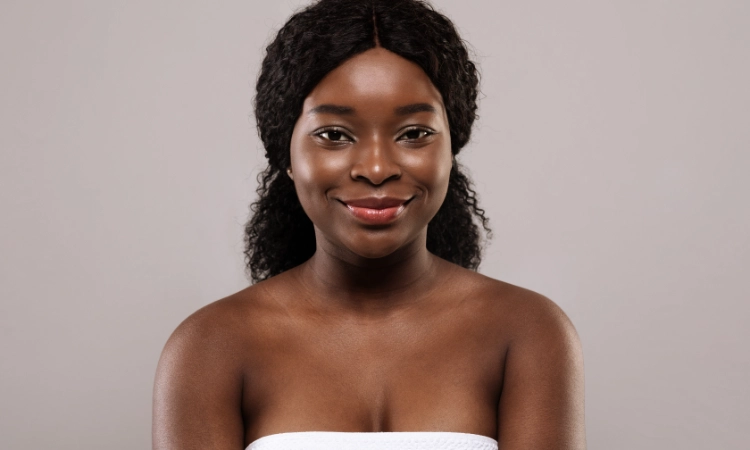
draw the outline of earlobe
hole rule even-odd
[[[288,168],[286,171],[287,175],[293,180],[293,177],[291,168]]]

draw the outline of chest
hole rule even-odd
[[[502,337],[477,325],[450,320],[396,321],[369,324],[353,323],[321,323],[310,326],[291,326],[282,334],[257,345],[255,363],[250,363],[246,376],[243,404],[249,440],[269,434],[290,431],[335,430],[362,431],[407,431],[430,430],[456,431],[492,435],[497,423],[496,409],[502,383],[504,348]]]

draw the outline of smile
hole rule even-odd
[[[391,222],[401,215],[408,203],[412,199],[380,198],[372,197],[341,202],[346,206],[353,216],[363,222],[374,225],[383,225]]]

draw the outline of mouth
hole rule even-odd
[[[363,222],[374,225],[382,225],[390,223],[400,216],[413,197],[406,199],[402,199],[387,197],[369,197],[365,198],[348,200],[344,201],[340,200],[348,209],[355,218]]]

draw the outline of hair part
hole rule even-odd
[[[449,123],[453,161],[446,198],[436,215],[428,224],[427,247],[430,253],[474,271],[481,263],[482,237],[480,225],[489,239],[491,233],[485,213],[478,205],[477,194],[455,157],[469,141],[473,124],[477,117],[478,72],[452,22],[423,0],[321,0],[292,15],[267,48],[256,85],[255,114],[258,132],[265,149],[268,166],[259,176],[258,200],[251,205],[252,216],[245,227],[245,253],[248,273],[254,283],[281,273],[304,262],[314,254],[316,248],[313,224],[302,209],[292,181],[286,174],[290,161],[291,136],[305,99],[323,77],[353,56],[379,46],[419,65],[442,95]]]

